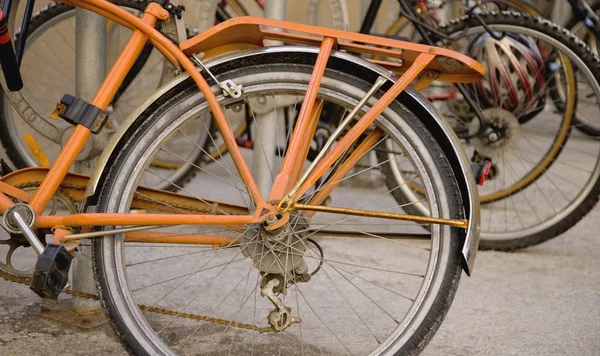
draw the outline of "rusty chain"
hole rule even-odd
[[[275,332],[272,326],[266,327],[262,327],[257,325],[229,320],[191,313],[187,313],[154,306],[150,306],[139,304],[138,306],[141,311],[145,311],[153,313],[200,321],[204,321],[215,324],[229,327],[233,327],[255,331],[259,333]],[[10,282],[25,285],[31,285],[31,278],[14,276],[6,273],[0,270],[0,278]],[[98,296],[94,294],[71,290],[64,290],[63,292],[70,295],[87,299],[99,300]]]
[[[276,332],[273,326],[263,327],[253,324],[245,323],[202,315],[177,311],[159,307],[139,304],[138,307],[142,311],[188,319],[207,322],[228,327],[233,327],[255,331],[259,333]],[[30,277],[16,276],[6,272],[0,269],[0,277],[6,281],[29,286],[32,280]],[[62,291],[66,294],[86,299],[99,300],[98,296],[94,294],[71,290]],[[20,189],[38,186],[39,182],[29,182],[18,186]],[[61,184],[61,188],[74,189],[82,190],[83,188],[77,185]],[[192,210],[204,212],[209,212],[199,209],[195,209],[188,206],[175,206],[176,208],[188,210]],[[157,203],[148,198],[141,197],[138,199],[151,203]]]

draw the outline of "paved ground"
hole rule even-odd
[[[600,242],[596,230],[596,222],[600,217],[600,211],[595,211],[570,232],[545,244],[516,253],[483,252],[479,254],[475,274],[470,278],[463,276],[457,296],[446,320],[426,351],[425,355],[582,355],[597,355],[600,348]],[[67,326],[38,317],[41,305],[54,306],[43,303],[25,287],[0,281],[0,355],[61,355],[122,354],[121,348],[109,328],[103,327],[89,331]]]

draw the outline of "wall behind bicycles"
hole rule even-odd
[[[398,15],[398,4],[396,0],[383,0],[382,5],[378,14],[376,26],[373,30],[377,32],[383,33],[391,23]],[[349,12],[350,26],[349,30],[354,31],[359,31],[363,16],[371,0],[346,0],[347,7]],[[286,6],[287,20],[302,23],[307,23],[308,4],[309,0],[286,0]],[[331,10],[329,9],[328,0],[320,0],[319,21],[318,25],[328,27],[332,27],[332,21]],[[242,0],[240,1],[253,16],[262,16],[262,11],[255,0]]]
[[[399,6],[396,0],[383,0],[377,17],[377,21],[372,32],[383,33],[389,27],[398,16],[399,12]],[[350,24],[349,30],[354,31],[358,31],[370,0],[345,0],[348,9]],[[286,20],[303,23],[307,23],[308,4],[309,0],[286,0]],[[214,0],[174,0],[175,3],[186,5],[185,19],[187,24],[193,25],[197,22],[198,12],[198,1],[216,1]],[[320,0],[319,21],[318,25],[328,27],[332,27],[332,17],[327,0]],[[562,15],[565,19],[557,18],[554,20],[558,23],[563,23],[570,14],[570,7],[566,1],[558,0],[557,15]],[[255,0],[238,0],[249,11],[252,16],[262,16],[262,10],[258,5]],[[38,0],[35,7],[36,11],[42,7],[47,5],[52,1],[42,0]],[[528,0],[537,6],[549,3],[549,0]],[[598,3],[600,0],[586,0],[590,5]],[[25,0],[22,0],[20,8],[21,12],[24,5]]]

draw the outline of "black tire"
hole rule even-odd
[[[19,140],[19,135],[11,132],[16,127],[8,122],[17,118],[2,117],[0,120],[0,138],[10,160],[16,168],[26,168],[31,166],[31,158],[24,156],[23,149],[23,142]],[[29,35],[41,29],[48,22],[68,12],[75,11],[75,7],[66,4],[53,2],[39,10],[32,18],[28,32]],[[141,0],[113,0],[112,3],[119,6],[137,11],[143,12],[147,4],[147,1]],[[173,190],[177,190],[176,186],[182,187],[193,178],[194,173],[192,169],[187,169],[178,176],[173,182],[176,185],[170,185],[164,189]],[[10,103],[6,108],[6,104],[10,102],[0,87],[0,113],[6,113],[11,116],[11,110]],[[194,164],[202,164],[201,156],[195,158]],[[150,54],[146,52],[146,57]],[[203,9],[203,13],[207,12]]]
[[[132,177],[133,169],[131,162],[140,161],[139,152],[150,150],[146,145],[152,142],[151,133],[157,131],[156,127],[168,127],[163,115],[192,94],[198,93],[193,81],[187,80],[160,98],[153,106],[156,110],[148,111],[138,118],[123,142],[115,150],[113,163],[104,177],[98,203],[98,212],[118,211],[122,205],[119,199],[127,194],[124,190],[128,189],[121,185],[123,177]],[[104,310],[112,326],[129,352],[137,355],[158,354],[157,349],[148,349],[148,340],[140,338],[140,332],[132,332],[127,325],[131,325],[135,323],[127,310],[132,310],[124,305],[123,291],[116,288],[115,264],[119,263],[112,252],[119,237],[108,236],[94,241],[93,248],[94,271]],[[416,355],[425,347],[439,327],[454,297],[461,273],[461,231],[451,228],[449,232],[448,250],[444,250],[444,267],[438,273],[444,277],[440,281],[441,287],[435,295],[431,294],[432,304],[424,317],[409,335],[407,342],[392,351],[397,355]],[[390,107],[403,113],[402,119],[416,132],[422,137],[431,153],[432,160],[447,192],[451,216],[457,217],[463,216],[462,203],[454,175],[445,155],[432,135],[412,112],[408,110],[401,104],[405,95],[401,95],[398,102],[393,103]],[[290,56],[264,55],[263,57],[239,63],[230,63],[225,67],[210,69],[223,79],[234,79],[241,75],[245,77],[280,70],[289,73],[295,72],[304,75],[310,73],[314,57],[300,61]],[[330,59],[324,80],[328,77],[344,83],[352,83],[353,87],[370,88],[369,84],[357,77],[330,68],[335,67],[334,60]],[[289,64],[284,62],[309,64]]]
[[[582,22],[582,20],[578,19],[574,15],[564,27],[568,30],[570,31],[578,24]],[[597,3],[593,5],[592,4],[591,8],[593,12],[597,14],[600,13],[600,3]]]
[[[487,24],[502,24],[520,26],[536,30],[559,40],[577,55],[589,69],[598,82],[600,79],[600,59],[590,51],[586,44],[568,31],[553,23],[544,19],[531,16],[527,14],[512,12],[494,12],[478,14],[480,18]],[[487,239],[483,233],[478,247],[483,250],[513,251],[542,243],[560,235],[572,227],[591,211],[598,201],[600,193],[600,179],[596,179],[593,186],[578,206],[559,222],[536,233],[516,239],[504,240]],[[447,34],[455,33],[469,27],[480,26],[479,20],[466,16],[452,21],[440,29]]]
[[[2,140],[2,144],[6,151],[7,155],[16,168],[25,168],[30,167],[27,159],[20,154],[19,144],[14,139],[15,135],[10,133],[11,129],[8,124],[8,118],[2,117],[0,120],[0,136]],[[74,10],[74,6],[56,2],[52,2],[35,13],[32,17],[29,27],[28,36],[36,31],[48,21],[69,11]],[[143,11],[146,5],[146,1],[136,0],[115,0],[111,2],[117,5],[141,11]],[[5,100],[5,94],[2,88],[0,88],[0,113],[4,113],[6,109],[10,110],[10,108],[4,108],[8,100]],[[18,38],[18,33],[15,38]]]
[[[573,119],[573,124],[575,128],[584,133],[590,136],[595,137],[600,137],[600,127],[590,124],[579,119],[577,115]],[[550,94],[558,109],[562,111],[561,107],[563,106],[562,99],[556,89],[550,91]],[[572,31],[576,25],[578,25],[582,21],[576,18],[572,18],[569,22],[565,27],[567,30]],[[591,7],[595,14],[600,14],[600,2]],[[596,40],[599,41],[599,39]],[[598,55],[598,53],[595,54]]]

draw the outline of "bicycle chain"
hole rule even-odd
[[[173,316],[188,319],[207,322],[228,327],[233,327],[255,331],[259,333],[276,332],[272,326],[264,327],[252,324],[202,315],[182,312],[154,306],[150,306],[139,304],[138,307],[143,311],[147,311],[152,313]],[[30,286],[32,280],[28,277],[15,276],[0,270],[0,278],[10,282]],[[98,296],[94,294],[71,290],[64,290],[63,293],[82,298],[95,300],[99,300]],[[22,189],[27,187],[38,186],[38,182],[30,182],[19,185],[18,188]],[[82,190],[81,186],[61,184],[61,188],[77,189]],[[190,207],[180,206],[176,206],[177,208],[190,209]],[[147,202],[154,202],[148,198]],[[192,210],[201,211],[200,209],[191,209]]]
[[[153,313],[200,321],[204,321],[219,325],[238,328],[255,331],[259,333],[276,332],[271,326],[267,327],[262,327],[257,325],[230,320],[190,313],[184,313],[177,311],[164,308],[139,304],[138,306],[141,311],[145,311]],[[26,277],[18,277],[6,274],[0,270],[0,278],[10,282],[25,285],[31,285],[31,279]],[[98,296],[94,294],[71,290],[65,290],[64,293],[70,295],[87,299],[99,300]]]

